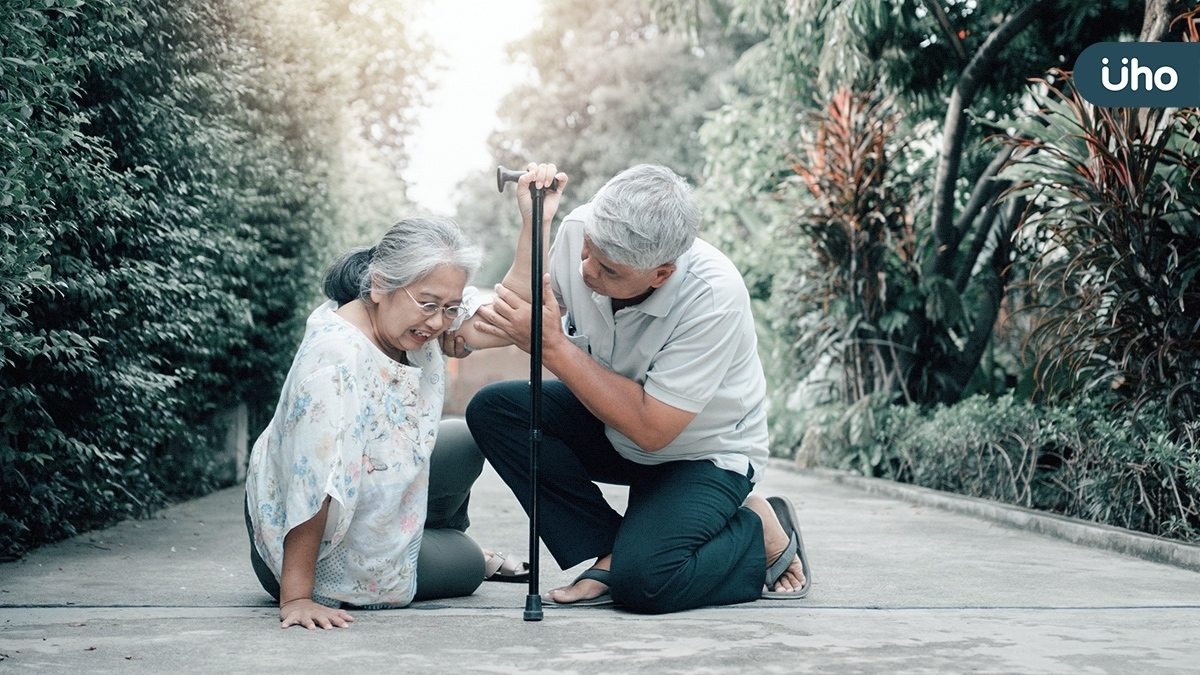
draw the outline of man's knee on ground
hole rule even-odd
[[[671,572],[651,572],[655,569],[662,569],[660,564],[654,564],[646,560],[624,558],[624,564],[618,563],[618,557],[614,555],[611,573],[611,585],[610,592],[615,602],[632,611],[650,614],[669,613],[688,608],[681,602],[685,599],[679,596],[678,590],[672,582],[676,575]]]

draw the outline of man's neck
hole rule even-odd
[[[614,314],[622,309],[639,304],[647,299],[654,292],[655,288],[651,287],[641,294],[633,298],[623,299],[611,298],[612,311]]]

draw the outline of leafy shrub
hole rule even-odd
[[[4,54],[0,66],[4,94],[0,108],[4,128],[0,148],[4,168],[0,186],[0,217],[3,307],[0,346],[0,499],[4,514],[0,522],[0,556],[14,556],[29,543],[57,538],[75,531],[76,523],[90,523],[138,513],[145,504],[161,499],[144,470],[147,454],[96,445],[94,437],[76,433],[69,425],[79,412],[86,415],[95,398],[87,389],[100,364],[106,339],[90,331],[79,332],[63,325],[75,318],[57,315],[62,305],[45,303],[46,299],[62,300],[63,280],[78,271],[61,254],[62,247],[80,242],[81,230],[100,242],[113,237],[112,230],[91,226],[101,214],[125,211],[130,205],[120,194],[120,177],[110,169],[115,155],[107,142],[83,132],[87,120],[77,99],[91,70],[120,69],[136,60],[136,54],[121,44],[145,24],[129,7],[111,0],[85,4],[76,0],[57,2],[14,1],[2,27]],[[104,278],[82,276],[79,286],[80,316],[95,308],[99,317],[106,316],[98,297],[112,291]]]
[[[298,0],[285,8],[223,0],[12,0],[0,31],[0,263],[0,557],[122,518],[146,515],[170,498],[197,494],[217,486],[214,417],[244,401],[259,418],[268,415],[316,292],[315,279],[334,237],[330,185],[351,182],[337,174],[347,132],[358,122],[347,115],[356,80],[329,63],[321,50],[340,44],[321,12],[342,13],[369,24],[376,16],[359,2],[352,11],[335,0]],[[275,32],[267,22],[284,22],[293,22]]]
[[[877,391],[891,392],[904,387],[905,375],[899,371],[895,344],[890,340],[891,327],[880,324],[885,316],[891,318],[901,291],[891,286],[906,286],[916,274],[910,264],[916,242],[906,208],[907,185],[892,175],[896,149],[890,146],[899,115],[891,111],[894,102],[871,93],[856,93],[841,88],[821,111],[811,115],[813,130],[791,168],[797,176],[786,182],[798,184],[806,199],[788,234],[810,244],[814,260],[780,288],[786,308],[779,324],[783,334],[793,339],[798,361],[806,354],[812,362],[801,365],[802,372],[812,372],[822,358],[829,361],[827,369],[839,386],[841,396],[849,405]]]
[[[1156,401],[1173,421],[1182,423],[1200,417],[1200,295],[1195,282],[1200,269],[1200,116],[1195,109],[1110,109],[1094,107],[1082,99],[1062,75],[1040,96],[1041,111],[1015,124],[1018,134],[1009,141],[1032,152],[1006,172],[1019,182],[1012,193],[1034,198],[1023,225],[1022,245],[1035,260],[1027,286],[1035,309],[1031,345],[1035,351],[1037,380],[1042,395],[1052,400],[1094,390],[1113,390],[1135,408]]]
[[[1090,398],[1054,407],[1015,400],[1011,395],[994,398],[978,395],[954,405],[924,409],[917,406],[883,406],[858,420],[871,426],[870,433],[855,437],[826,432],[823,463],[868,475],[1033,508],[1163,536],[1200,542],[1200,424],[1184,426],[1181,440],[1173,440],[1173,428],[1157,406],[1146,406],[1136,417],[1114,414],[1111,399]]]

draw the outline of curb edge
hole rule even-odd
[[[1116,552],[1151,561],[1200,572],[1200,545],[1170,540],[1111,526],[974,497],[959,495],[884,479],[864,477],[847,472],[824,468],[798,469],[791,461],[772,459],[771,465],[781,469],[860,489],[868,493],[881,495],[975,517],[1094,548]]]

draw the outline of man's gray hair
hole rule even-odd
[[[586,235],[600,251],[614,262],[640,270],[649,270],[674,261],[691,247],[699,231],[700,211],[690,187],[685,180],[666,167],[652,164],[640,164],[621,172],[608,181],[592,198],[592,211],[584,226]]]
[[[373,279],[383,293],[388,294],[426,277],[441,266],[448,265],[461,269],[469,277],[477,271],[482,259],[480,250],[468,240],[461,230],[452,220],[438,217],[415,217],[397,221],[384,235],[376,246],[349,250],[336,260],[326,273],[323,283],[323,289],[326,295],[342,304],[357,299],[369,298]]]

